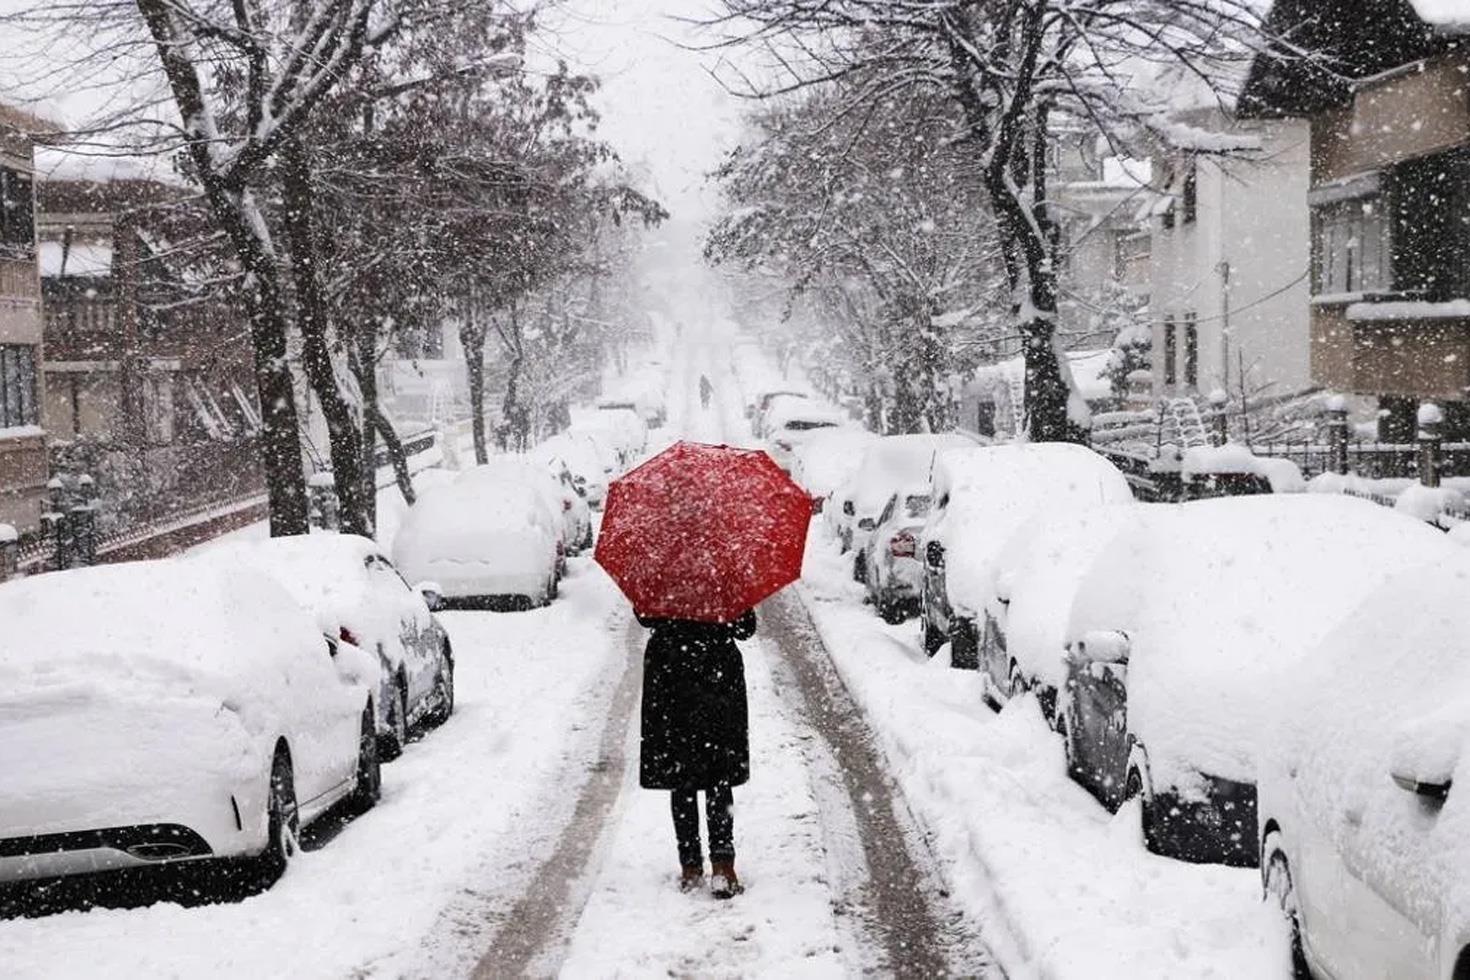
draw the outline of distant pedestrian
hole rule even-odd
[[[713,391],[713,386],[707,376],[701,374],[700,383],[700,392],[702,407],[708,411]]]
[[[704,864],[700,834],[698,793],[703,790],[709,845],[711,894],[726,900],[744,891],[734,868],[735,853],[732,787],[744,784],[749,779],[748,708],[742,657],[735,641],[751,638],[756,628],[756,615],[751,609],[730,624],[638,617],[651,632],[645,654],[641,730],[640,783],[644,788],[670,791],[672,814],[681,869],[680,888],[688,892],[703,886]]]

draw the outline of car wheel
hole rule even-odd
[[[363,714],[360,738],[355,788],[350,799],[350,807],[353,812],[361,814],[373,808],[381,797],[381,761],[379,755],[373,707],[369,705]]]
[[[1123,799],[1124,803],[1137,797],[1140,805],[1140,827],[1146,848],[1151,851],[1156,851],[1157,847],[1154,807],[1151,797],[1145,790],[1142,774],[1136,766],[1130,766],[1126,777]]]
[[[958,669],[974,670],[979,668],[978,645],[973,624],[962,621],[958,622],[952,621],[950,631],[951,667]]]
[[[932,658],[947,640],[943,631],[939,630],[930,623],[927,617],[921,614],[921,625],[923,640],[923,644],[926,655]]]
[[[436,677],[433,695],[434,707],[428,716],[428,724],[432,727],[439,727],[451,716],[454,706],[454,673],[453,662],[447,654],[441,654],[440,663]]]
[[[288,751],[282,744],[277,750],[273,760],[267,798],[267,840],[265,849],[254,861],[255,876],[261,887],[269,887],[280,878],[297,850],[300,825],[300,817],[294,785],[294,771]]]
[[[907,620],[907,611],[900,602],[880,598],[878,607],[881,618],[890,625],[900,625]]]
[[[396,679],[388,699],[388,731],[379,735],[378,756],[383,761],[393,761],[401,755],[409,737],[407,721],[408,716],[406,684],[401,676]]]
[[[1311,980],[1311,973],[1306,960],[1301,934],[1299,908],[1289,862],[1281,846],[1280,832],[1273,831],[1267,834],[1262,846],[1263,861],[1261,866],[1262,870],[1263,898],[1267,901],[1274,901],[1288,923],[1292,973],[1295,980]]]
[[[1009,698],[1016,698],[1022,696],[1030,691],[1030,685],[1020,670],[1016,661],[1012,660],[1009,667],[1008,678]]]

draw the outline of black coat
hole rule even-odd
[[[734,641],[750,638],[756,630],[756,618],[753,609],[731,624],[711,624],[683,620],[638,618],[652,633],[645,652],[641,722],[640,785],[652,789],[707,789],[719,785],[741,785],[749,779],[748,710],[742,656]]]

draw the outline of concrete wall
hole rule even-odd
[[[1308,206],[1310,132],[1304,122],[1290,121],[1258,124],[1241,131],[1258,133],[1263,150],[1250,160],[1201,158],[1198,163],[1198,218],[1193,224],[1184,224],[1182,206],[1176,206],[1175,228],[1167,229],[1155,218],[1151,264],[1155,391],[1165,394],[1163,355],[1163,319],[1171,314],[1179,324],[1177,392],[1184,389],[1183,316],[1194,312],[1199,336],[1199,391],[1223,387],[1233,395],[1239,391],[1242,361],[1247,390],[1278,394],[1301,390],[1311,385],[1309,319],[1310,224]],[[1228,287],[1221,263],[1229,263]]]

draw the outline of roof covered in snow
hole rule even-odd
[[[106,277],[112,274],[113,250],[110,244],[73,242],[68,249],[61,241],[41,241],[38,246],[38,262],[42,278],[55,278],[64,276],[87,277]]]

